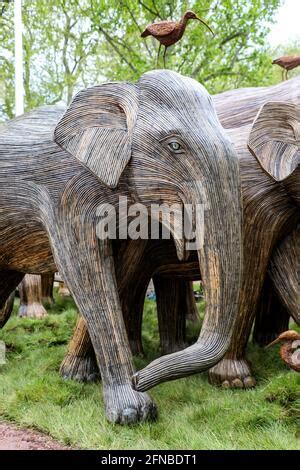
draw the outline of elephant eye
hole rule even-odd
[[[178,153],[182,151],[182,147],[179,142],[175,141],[172,141],[168,143],[168,148],[169,146],[170,150],[176,153]]]

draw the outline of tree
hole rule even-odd
[[[167,67],[193,77],[203,83],[212,92],[218,92],[230,88],[250,85],[254,86],[267,83],[272,73],[270,57],[265,43],[270,24],[281,0],[257,0],[247,1],[225,0],[198,0],[194,1],[174,0],[120,0],[113,3],[113,8],[103,8],[104,0],[92,0],[90,16],[93,28],[104,36],[106,41],[102,50],[104,74],[109,78],[124,79],[137,79],[141,73],[155,67],[158,43],[152,38],[141,39],[139,35],[148,23],[162,19],[179,19],[185,10],[189,8],[206,18],[216,34],[213,39],[209,32],[197,22],[190,23],[182,40],[175,45],[169,53]]]
[[[11,33],[13,30],[13,24],[12,15],[7,15],[8,12],[13,10],[11,5],[12,1],[12,0],[0,1],[0,44],[4,45],[4,47],[0,47],[0,121],[2,117],[13,117],[14,99],[14,75],[13,52],[13,36]]]
[[[82,12],[89,6],[88,0],[37,0],[33,2],[29,0],[22,0],[22,13],[24,28],[23,38],[24,58],[24,75],[25,109],[29,110],[45,103],[52,104],[60,101],[69,102],[77,86],[82,87],[103,79],[96,64],[98,60],[96,51],[97,45],[97,33],[91,31],[88,16]],[[11,5],[3,11],[2,23],[6,28],[1,30],[2,47],[0,49],[0,73],[1,107],[0,116],[13,117],[13,88],[14,84],[13,47],[13,9]]]
[[[23,0],[24,44],[24,81],[26,110],[46,103],[51,104],[60,101],[69,102],[72,96],[78,89],[107,79],[136,80],[146,71],[155,68],[158,44],[153,38],[143,39],[139,36],[148,23],[163,19],[179,19],[186,9],[192,9],[207,20],[216,33],[215,38],[198,22],[190,22],[182,40],[168,51],[167,64],[168,68],[193,77],[201,82],[213,93],[235,87],[263,85],[274,79],[271,61],[265,41],[269,26],[281,0],[164,0],[34,0]],[[13,2],[0,1],[0,119],[12,117],[14,112],[13,17]]]

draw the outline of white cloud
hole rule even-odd
[[[300,0],[285,0],[283,5],[281,6],[275,19],[275,23],[272,27],[271,31],[268,38],[271,45],[275,47],[280,45],[289,43],[294,40],[299,39],[300,42]]]

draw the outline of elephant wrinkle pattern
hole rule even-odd
[[[86,323],[102,378],[106,416],[113,423],[127,424],[156,417],[156,407],[144,390],[163,381],[206,370],[220,360],[227,350],[236,318],[241,278],[241,206],[239,173],[237,156],[217,117],[212,100],[204,88],[195,81],[170,71],[159,70],[145,73],[136,84],[122,83],[108,83],[80,91],[66,111],[59,107],[43,107],[9,122],[0,129],[0,317],[4,324],[10,313],[9,297],[26,274],[44,274],[58,270],[65,281]],[[205,195],[210,204],[206,214],[204,246],[197,253],[207,298],[206,318],[197,343],[191,347],[160,358],[135,375],[121,302],[122,281],[117,281],[113,241],[97,239],[97,207],[107,203],[117,207],[119,196],[126,196],[130,202],[139,202],[149,208],[153,202],[159,200],[168,204],[203,203],[203,191],[199,189],[199,181],[203,182]],[[183,239],[176,241],[176,250],[180,259],[184,259],[185,243]]]

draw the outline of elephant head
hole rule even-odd
[[[200,205],[204,205],[204,235],[202,226],[196,226],[196,238],[205,240],[197,250],[206,296],[206,309],[205,320],[197,343],[190,347],[156,360],[133,377],[133,385],[136,390],[143,391],[163,381],[178,378],[205,370],[211,367],[223,357],[229,345],[237,312],[242,271],[241,224],[241,205],[239,167],[237,156],[217,117],[211,98],[205,89],[196,81],[167,70],[159,70],[145,73],[135,85],[124,83],[109,83],[86,90],[77,95],[55,130],[55,141],[90,170],[109,188],[126,187],[135,200],[149,208],[152,203],[183,206],[188,203],[195,209]],[[174,230],[171,226],[179,257],[184,258],[186,251],[186,239],[176,239]]]
[[[293,103],[272,101],[263,105],[254,121],[248,143],[250,149],[257,159],[262,167],[271,177],[277,181],[282,181],[292,174],[297,167],[300,161],[300,106]]]

